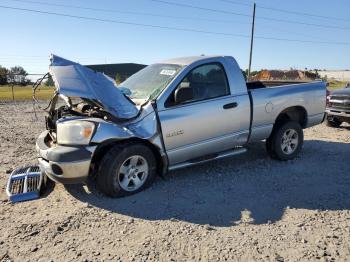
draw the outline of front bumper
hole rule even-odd
[[[344,109],[330,108],[326,108],[326,112],[327,116],[331,117],[335,117],[339,119],[344,122],[350,122],[350,109],[346,110]]]
[[[36,142],[36,149],[38,153],[38,159],[39,165],[42,171],[44,171],[49,178],[57,182],[66,184],[81,183],[85,182],[89,174],[90,167],[92,155],[96,147],[97,146],[62,146],[58,145],[50,147],[45,142],[48,136],[48,131],[43,131],[45,132],[41,133]]]

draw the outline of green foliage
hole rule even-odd
[[[341,88],[345,88],[347,86],[348,82],[344,81],[333,80],[329,80],[328,83],[329,84],[327,88],[330,90],[338,89]]]
[[[26,85],[30,83],[30,81],[26,78],[28,74],[24,68],[20,66],[16,66],[11,68],[10,69],[8,72],[8,83],[14,85],[22,85],[22,86]]]
[[[118,85],[123,82],[122,77],[118,72],[115,77],[115,81],[117,85]]]
[[[0,66],[0,85],[4,85],[7,84],[7,74],[8,70],[4,67]]]
[[[246,81],[247,81],[248,73],[248,69],[244,70],[242,70],[242,73]],[[259,74],[262,70],[258,71],[251,71],[250,77],[253,77]]]
[[[118,85],[123,82],[128,78],[128,76],[122,75],[119,73],[117,73],[115,79],[116,84]]]
[[[318,79],[321,78],[320,73],[319,75],[319,70],[317,69],[315,69],[314,72],[316,75],[317,80]]]
[[[54,86],[54,82],[51,75],[49,74],[47,79],[44,83],[44,85],[50,87]]]

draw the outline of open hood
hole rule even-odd
[[[79,64],[62,58],[52,54],[49,71],[52,77],[58,92],[60,94],[70,97],[77,97],[99,101],[98,102],[104,107],[102,108],[117,118],[129,119],[134,117],[138,114],[139,110],[117,87],[111,78],[101,73],[92,70]]]

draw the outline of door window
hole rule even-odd
[[[190,71],[182,81],[177,88],[181,86],[191,88],[193,91],[193,98],[182,103],[194,102],[214,98],[229,95],[230,93],[229,87],[226,75],[224,70],[221,64],[215,63],[200,66]],[[167,102],[168,105],[174,105],[175,103],[174,94],[176,89],[169,98]]]

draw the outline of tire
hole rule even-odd
[[[270,137],[266,141],[266,147],[267,151],[271,158],[283,161],[294,159],[298,155],[302,148],[304,139],[303,131],[299,123],[290,121],[286,123],[275,126]]]
[[[156,159],[151,149],[145,145],[138,143],[122,143],[111,148],[103,157],[99,166],[97,177],[97,186],[100,191],[110,197],[121,197],[134,194],[143,190],[153,183],[156,173]]]
[[[342,123],[339,119],[332,117],[328,117],[327,115],[326,120],[326,124],[329,128],[330,127],[338,128]]]

